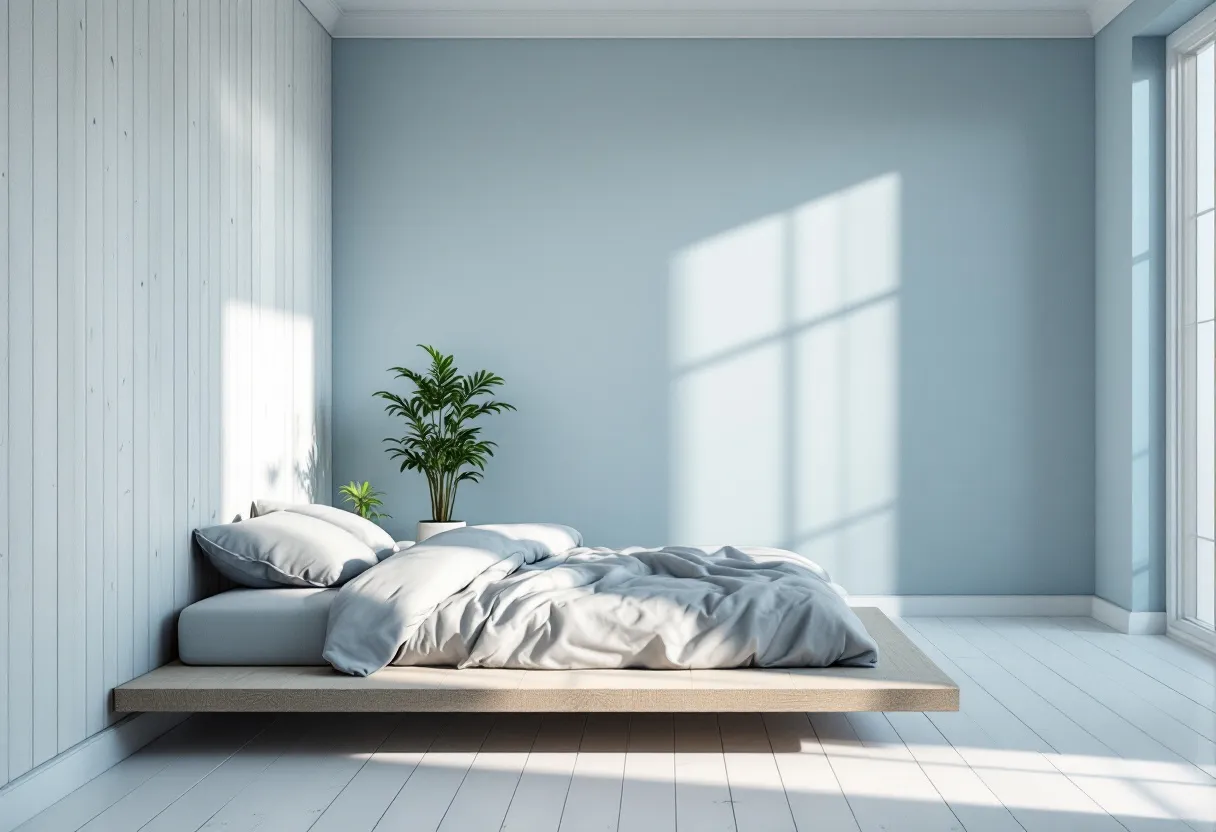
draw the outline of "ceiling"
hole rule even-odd
[[[764,38],[867,37],[1090,37],[1130,4],[1130,0],[759,0],[483,0],[301,0],[334,37],[476,38],[549,37],[760,37]]]

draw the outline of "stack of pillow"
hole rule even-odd
[[[194,536],[199,546],[219,572],[237,584],[255,588],[302,587],[318,588],[339,586],[404,547],[376,524],[348,511],[326,505],[296,504],[259,500],[251,504],[250,519],[196,530]]]

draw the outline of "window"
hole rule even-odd
[[[1216,382],[1216,189],[1216,12],[1209,9],[1169,38],[1168,144],[1167,441],[1168,618],[1170,633],[1179,638],[1216,651]]]

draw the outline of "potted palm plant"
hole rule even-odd
[[[427,482],[431,507],[431,519],[418,523],[417,540],[421,541],[442,531],[463,526],[465,522],[453,520],[456,492],[461,482],[477,482],[482,479],[487,461],[494,455],[495,443],[481,437],[481,429],[471,423],[479,417],[515,409],[512,405],[493,399],[492,392],[504,383],[503,378],[482,369],[469,375],[460,374],[454,364],[454,357],[440,352],[432,346],[418,345],[430,355],[431,363],[425,374],[403,367],[389,368],[395,377],[410,382],[415,390],[406,398],[389,391],[378,391],[373,395],[386,401],[385,412],[404,421],[407,430],[404,436],[386,438],[386,451],[392,458],[400,460],[400,471],[413,470],[423,473]]]

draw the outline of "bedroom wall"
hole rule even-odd
[[[190,529],[229,518],[257,495],[328,497],[329,483],[329,37],[295,0],[58,0],[3,0],[0,11],[0,786],[111,724],[109,690],[170,658],[176,611],[213,588],[214,578],[191,554]]]
[[[421,342],[455,353],[462,369],[490,368],[507,378],[504,395],[520,412],[486,420],[487,435],[502,444],[483,484],[461,490],[457,514],[470,522],[553,520],[578,526],[593,545],[742,541],[794,547],[818,559],[856,594],[1092,593],[1094,584],[1094,58],[1092,41],[346,41],[334,44],[335,483],[367,478],[387,492],[388,528],[402,537],[429,513],[420,477],[398,474],[380,439],[399,432],[370,394],[391,383],[387,366],[422,364]]]
[[[1128,610],[1142,612],[1165,611],[1165,148],[1165,37],[1207,6],[1206,0],[1136,0],[1096,36],[1096,298],[1097,441],[1096,468],[1096,594]]]

